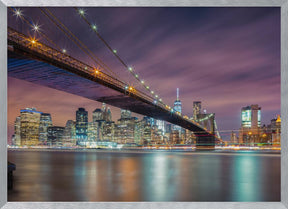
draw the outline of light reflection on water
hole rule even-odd
[[[14,189],[8,193],[8,201],[280,201],[280,155],[271,154],[239,153],[235,154],[203,153],[174,153],[168,152],[134,153],[117,152],[113,153],[105,152],[50,152],[8,151],[8,160],[16,164],[14,175],[15,182]]]

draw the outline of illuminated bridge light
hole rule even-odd
[[[127,69],[132,72],[134,70],[132,69],[134,68],[130,67]]]
[[[22,11],[19,9],[15,9],[14,14],[17,18],[20,17],[22,17]]]
[[[154,91],[151,91],[151,94],[154,94]]]
[[[158,95],[157,95],[154,97],[158,98]]]
[[[144,80],[141,80],[141,83],[144,84]]]
[[[129,87],[129,90],[132,91],[133,89],[133,87]]]
[[[37,41],[33,38],[29,41],[33,44],[37,43],[35,42]]]
[[[40,26],[38,24],[34,24],[32,25],[32,29],[34,32],[38,32],[40,30]]]
[[[138,78],[139,77],[136,73],[135,77]]]
[[[157,104],[157,100],[154,100],[154,104]]]
[[[125,86],[126,91],[128,88],[128,86]]]
[[[82,17],[83,15],[84,17],[85,13],[84,9],[79,9],[78,12]]]
[[[97,27],[94,23],[91,27],[92,29],[96,31],[97,29]]]
[[[160,97],[159,101],[161,102],[162,100]]]
[[[117,52],[117,50],[114,49],[113,52],[115,55]]]
[[[65,53],[68,51],[65,49],[63,49],[62,52]],[[87,67],[86,66],[86,68],[87,68]]]
[[[149,89],[149,86],[146,86],[146,89]]]

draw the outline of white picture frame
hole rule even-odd
[[[112,208],[110,209],[119,208],[148,209],[187,208],[195,208],[200,209],[205,208],[214,209],[218,208],[227,209],[235,208],[240,209],[288,209],[288,160],[287,145],[288,133],[287,129],[288,119],[288,108],[287,104],[288,92],[288,17],[288,0],[235,0],[231,1],[225,0],[157,0],[147,0],[143,1],[131,0],[99,0],[95,1],[91,0],[74,1],[58,0],[41,1],[37,0],[0,0],[0,55],[0,146],[0,207],[5,209],[26,208],[41,208],[45,209],[60,208],[83,208],[87,209],[94,208],[99,209]],[[7,202],[7,7],[11,6],[68,6],[109,6],[113,7],[124,6],[166,6],[171,7],[175,6],[188,7],[200,6],[209,7],[241,7],[245,6],[252,7],[281,7],[281,119],[282,123],[281,138],[281,202],[132,202],[40,202]]]

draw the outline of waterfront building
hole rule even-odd
[[[110,142],[114,141],[115,124],[113,121],[109,121],[104,124],[103,125],[103,140],[106,141],[112,141]]]
[[[47,128],[47,134],[48,132],[47,139],[47,144],[50,146],[61,146],[63,145],[63,141],[62,141],[64,133],[64,129],[65,129],[64,127],[56,126],[51,126]]]
[[[63,146],[69,147],[77,145],[76,144],[76,126],[75,128],[76,122],[73,120],[68,120],[66,123],[63,135]]]
[[[20,138],[21,130],[21,117],[19,116],[17,117],[16,118],[16,119],[14,123],[14,137],[12,141],[13,142],[12,144],[17,146],[21,146],[21,136]]]
[[[135,117],[131,117],[131,113],[130,116],[126,114],[127,112],[121,110],[121,118],[118,120],[116,125],[115,126],[115,134],[114,136],[115,140],[114,140],[115,142],[123,144],[128,143],[136,143],[134,142],[135,136],[135,123],[137,120],[137,118]]]
[[[85,144],[87,141],[88,122],[88,112],[83,108],[79,108],[76,112],[76,134],[77,144]]]
[[[28,108],[24,109],[21,109],[20,112],[20,133],[21,145],[24,146],[35,146],[39,144],[39,131],[40,119],[42,112],[36,111],[36,109],[34,108]]]
[[[260,142],[261,121],[261,107],[260,107],[256,104],[257,105],[246,106],[248,107],[243,107],[241,110],[241,126],[239,134],[239,142],[242,143],[256,143]]]
[[[87,134],[88,140],[86,141],[93,142],[94,142],[98,140],[98,124],[100,123],[96,122],[88,122],[88,127]]]
[[[40,117],[39,132],[39,143],[44,145],[45,144],[47,143],[47,139],[48,135],[47,128],[52,126],[53,125],[52,122],[51,115],[48,113],[42,113]]]

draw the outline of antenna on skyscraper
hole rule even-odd
[[[177,88],[177,100],[179,100],[179,88]]]

